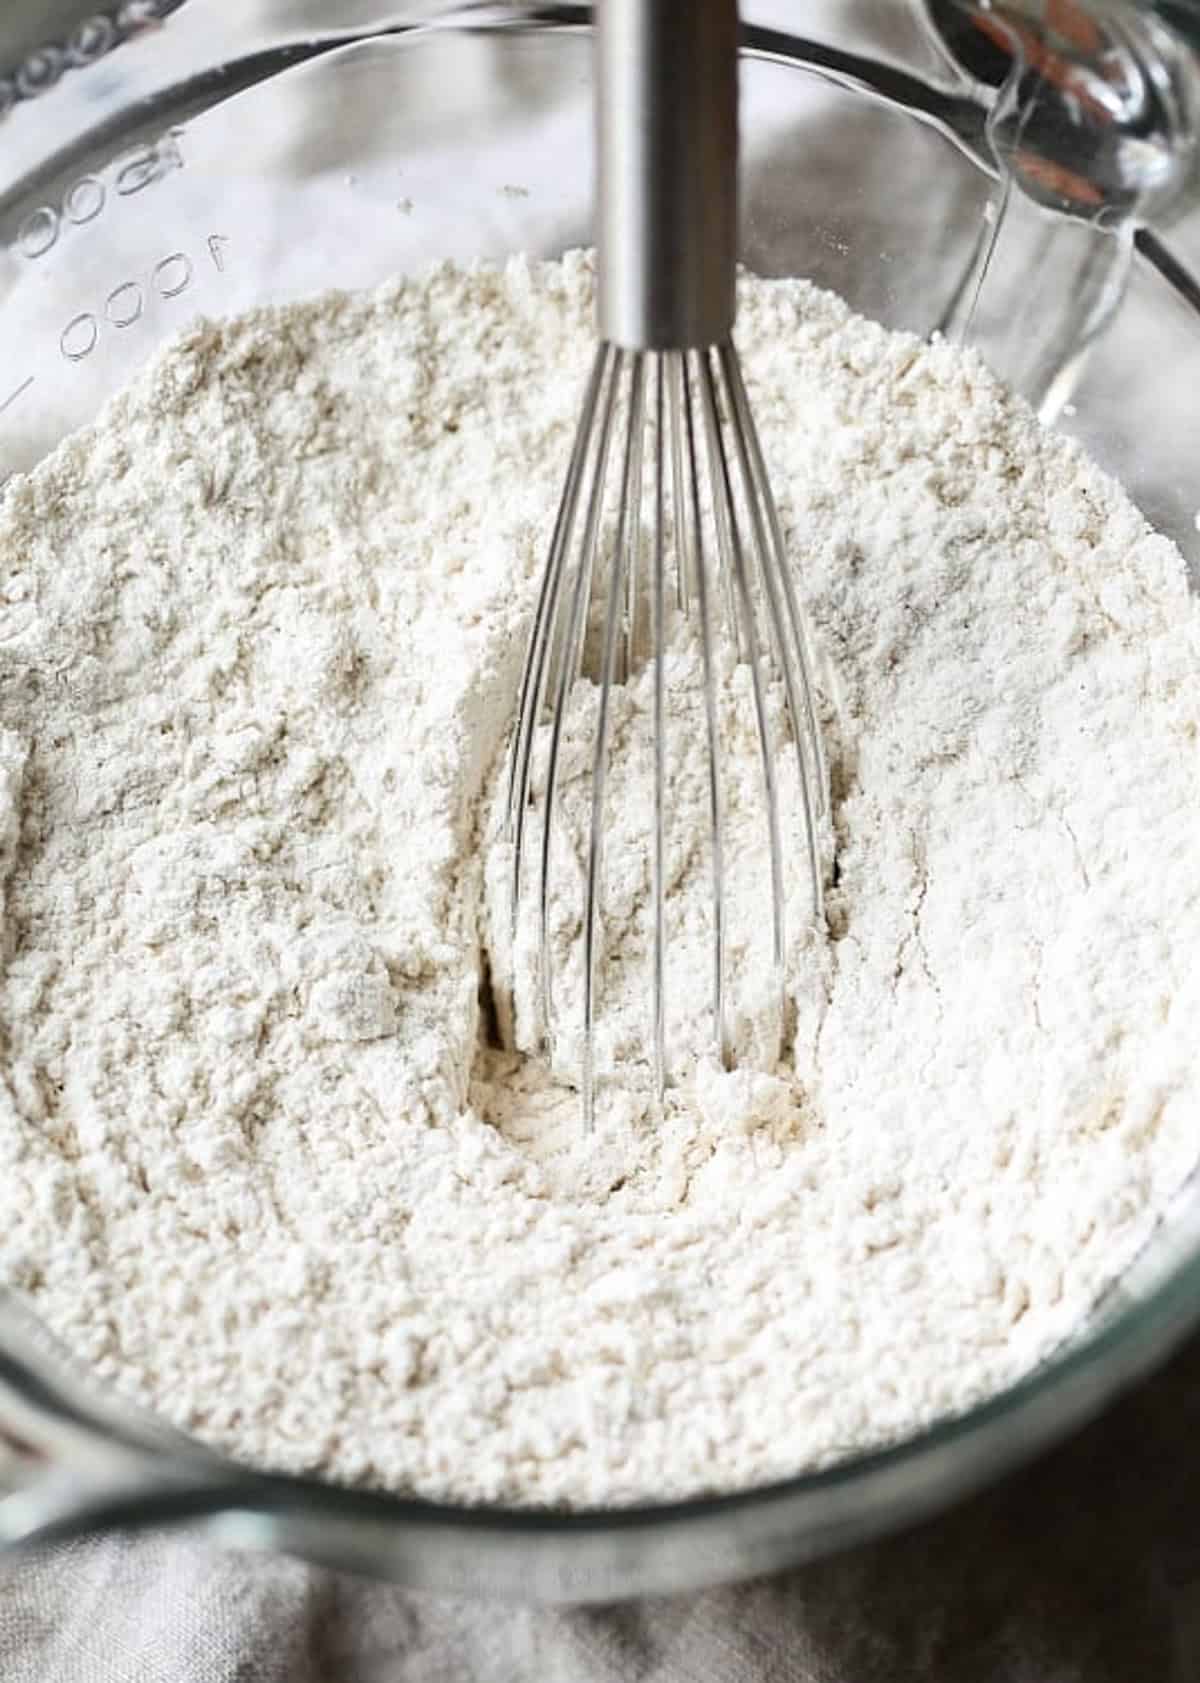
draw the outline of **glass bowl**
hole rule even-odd
[[[33,464],[186,321],[331,287],[361,287],[436,258],[558,253],[589,241],[591,187],[590,30],[586,8],[404,6],[380,0],[129,0],[106,11],[49,0],[9,8],[0,26],[0,480]],[[1165,13],[1093,0],[1092,48],[1037,35],[1039,10],[1022,0],[979,14],[957,0],[765,0],[744,10],[742,259],[761,274],[806,274],[889,326],[968,337],[1044,414],[1075,431],[1196,566],[1200,556],[1196,397],[1186,372],[1200,352],[1200,220],[1195,207],[1197,75],[1189,0]],[[192,1522],[221,1540],[275,1549],[437,1591],[573,1602],[700,1586],[793,1562],[908,1522],[989,1479],[1085,1418],[1160,1358],[1200,1316],[1200,1186],[1187,1184],[1137,1260],[1066,1349],[1000,1396],[885,1450],[747,1492],[668,1505],[563,1513],[414,1501],[253,1472],[100,1394],[14,1298],[0,1296],[0,1544],[11,1546],[110,1527]]]

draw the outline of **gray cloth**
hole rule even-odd
[[[0,1679],[7,1683],[535,1683],[1196,1683],[1200,1678],[1200,1342],[1197,1338],[1167,1368],[1067,1445],[951,1513],[900,1536],[770,1580],[721,1591],[596,1610],[539,1611],[418,1597],[286,1561],[227,1554],[180,1536],[83,1542],[19,1563],[0,1584]]]

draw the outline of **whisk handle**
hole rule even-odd
[[[598,322],[600,338],[631,349],[683,349],[715,344],[728,338],[734,320],[737,219],[738,0],[597,0]]]

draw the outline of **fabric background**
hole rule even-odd
[[[81,1542],[11,1564],[0,1579],[0,1678],[5,1683],[636,1683],[1196,1683],[1200,1676],[1200,1339],[1195,1339],[1167,1367],[1076,1438],[997,1487],[907,1533],[769,1580],[702,1594],[588,1610],[534,1610],[420,1597],[287,1561],[220,1552],[184,1535]]]

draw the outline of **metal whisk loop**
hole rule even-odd
[[[538,966],[542,1031],[547,1037],[555,1026],[549,918],[564,728],[577,679],[596,685],[583,916],[583,1112],[589,1125],[595,1111],[595,1031],[601,1006],[599,966],[604,918],[604,846],[613,690],[650,667],[653,782],[650,840],[652,931],[650,1027],[655,1087],[661,1098],[667,1083],[667,651],[679,623],[690,623],[698,640],[703,686],[703,733],[695,748],[706,757],[708,850],[712,881],[712,1012],[715,1056],[728,1068],[731,1052],[727,1018],[725,799],[720,695],[731,658],[748,668],[771,876],[772,958],[781,1001],[785,977],[785,856],[780,816],[779,749],[771,724],[769,686],[778,681],[795,752],[812,916],[820,917],[821,885],[817,830],[824,803],[823,770],[805,631],[736,354],[725,345],[705,350],[635,351],[602,346],[591,373],[529,644],[508,785],[514,927],[522,886],[527,814],[533,800],[539,722],[547,721],[538,878]],[[599,622],[599,650],[583,661],[589,626]]]
[[[711,485],[722,570],[732,583],[733,639],[749,666],[762,769],[769,844],[772,899],[773,957],[776,987],[782,1001],[784,982],[784,894],[775,769],[767,722],[766,702],[758,643],[757,618],[735,504],[727,452],[720,421],[713,365],[715,351],[691,352],[697,366],[710,468]]]
[[[690,540],[678,563],[681,575],[689,574],[695,584],[700,627],[708,769],[710,851],[713,886],[713,999],[714,1037],[720,1066],[727,1068],[731,1057],[724,997],[725,925],[723,819],[719,735],[716,702],[716,680],[713,641],[713,617],[701,511],[699,458],[697,453],[695,415],[685,355],[677,355],[686,431],[686,455],[691,508]]]
[[[653,698],[654,769],[654,826],[652,872],[654,915],[652,996],[653,1000],[653,1045],[655,1090],[661,1099],[666,1084],[665,1051],[665,787],[666,718],[665,695],[665,631],[666,605],[664,443],[664,358],[658,357],[655,372],[654,533],[652,565],[652,638],[654,653]],[[672,450],[672,469],[677,499],[675,512],[678,523],[680,512],[682,466]],[[683,581],[682,538],[677,529],[678,556],[677,575]],[[590,1114],[593,1094],[590,1085],[585,1091],[585,1113]],[[682,582],[676,590],[682,605],[683,593]]]
[[[731,345],[724,345],[717,351],[736,421],[732,429],[752,520],[778,665],[782,677],[796,748],[810,869],[810,889],[816,922],[823,916],[823,896],[816,825],[828,815],[828,773],[813,695],[812,660],[808,637],[785,552],[780,522],[738,359]]]
[[[603,847],[603,814],[607,761],[609,713],[626,580],[635,581],[640,527],[642,483],[644,388],[643,353],[619,353],[631,369],[628,422],[621,485],[617,539],[606,610],[598,710],[592,769],[592,797],[584,917],[584,1055],[582,1088],[585,1123],[590,1128],[594,1110],[595,947]],[[626,627],[626,671],[637,613],[637,603],[630,597]],[[549,851],[544,845],[542,868],[542,906],[547,904]],[[542,968],[544,976],[548,970],[543,926]],[[542,836],[549,837],[549,805]],[[594,545],[595,531],[588,534]]]
[[[539,891],[539,960],[543,1038],[549,1040],[554,1017],[549,949],[549,890],[555,804],[563,728],[569,694],[580,667],[591,592],[615,408],[622,368],[628,353],[611,350],[609,378],[600,403],[600,419],[582,537],[570,599],[570,613],[564,642],[556,648],[552,629],[549,647],[556,658],[554,695],[542,827]],[[569,550],[573,520],[567,523],[563,550]],[[519,858],[513,865],[519,875]]]
[[[542,579],[519,692],[516,733],[510,762],[506,809],[506,830],[514,849],[511,889],[512,934],[514,941],[521,883],[520,866],[529,793],[534,732],[543,708],[552,630],[556,622],[566,562],[587,458],[602,390],[616,354],[610,345],[600,344],[594,358]],[[613,388],[610,380],[607,396],[610,406]]]

